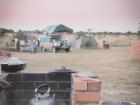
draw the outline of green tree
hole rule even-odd
[[[6,34],[4,33],[13,33],[15,32],[11,29],[0,28],[0,37],[2,37]]]
[[[41,31],[39,30],[34,30],[33,32],[37,34],[41,34]]]
[[[85,36],[85,32],[81,31],[77,32],[76,31],[77,36]]]
[[[130,31],[126,32],[126,35],[132,35],[132,33],[133,32]]]
[[[140,22],[139,24],[137,34],[139,37],[140,35]]]
[[[16,38],[20,40],[27,40],[27,36],[23,31],[19,30],[20,31],[16,32]]]

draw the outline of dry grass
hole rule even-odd
[[[27,72],[31,72],[36,71],[36,72],[45,71],[63,66],[79,71],[90,71],[94,73],[95,74],[97,74],[102,81],[102,100],[119,100],[132,101],[136,102],[140,104],[140,62],[135,62],[131,60],[130,55],[130,48],[128,47],[120,47],[116,48],[112,48],[109,50],[98,49],[94,50],[73,50],[69,53],[58,53],[54,54],[49,52],[49,53],[42,52],[40,53],[35,54],[25,53],[13,53],[14,56],[16,56],[25,61],[29,63],[25,71]]]

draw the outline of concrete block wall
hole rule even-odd
[[[74,76],[74,85],[73,83],[74,89],[74,102],[75,100],[74,104],[77,105],[99,105],[99,103],[101,99],[101,81],[99,79],[95,79],[83,76],[77,75],[79,76]]]
[[[62,80],[62,76],[57,78],[51,78],[52,76],[49,77],[47,73],[40,73],[42,74],[36,73],[25,73],[21,74],[9,74],[7,77],[7,81],[8,81],[12,84],[13,88],[12,89],[9,93],[7,98],[9,103],[8,105],[30,105],[30,101],[34,96],[34,90],[38,85],[45,84],[49,84],[51,89],[50,95],[51,94],[52,96],[54,92],[56,95],[55,100],[56,98],[56,103],[60,103],[66,105],[70,105],[71,100],[70,95],[71,97],[71,80],[70,82],[71,77],[69,76],[67,76],[67,79]]]
[[[7,97],[8,91],[6,90],[1,90],[0,88],[0,105],[7,105]]]
[[[9,90],[1,89],[0,87],[0,105],[7,105],[7,96],[9,92]],[[8,74],[4,75],[0,75],[0,80],[5,80],[7,75]]]

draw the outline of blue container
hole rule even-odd
[[[36,45],[32,44],[30,44],[29,47],[30,52],[32,53],[36,53]]]

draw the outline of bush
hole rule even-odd
[[[128,46],[126,47],[130,46],[130,41],[128,40],[129,41],[125,40],[117,40],[115,41],[111,43],[110,42],[111,46],[118,47],[125,47]]]
[[[16,32],[16,38],[20,40],[27,40],[28,36],[27,38],[27,34],[26,36],[24,32],[19,30],[20,31]]]
[[[140,38],[140,31],[138,31],[137,34],[138,38]]]
[[[15,48],[11,46],[7,46],[7,47],[2,48],[2,50],[12,51],[16,51],[16,49]]]

